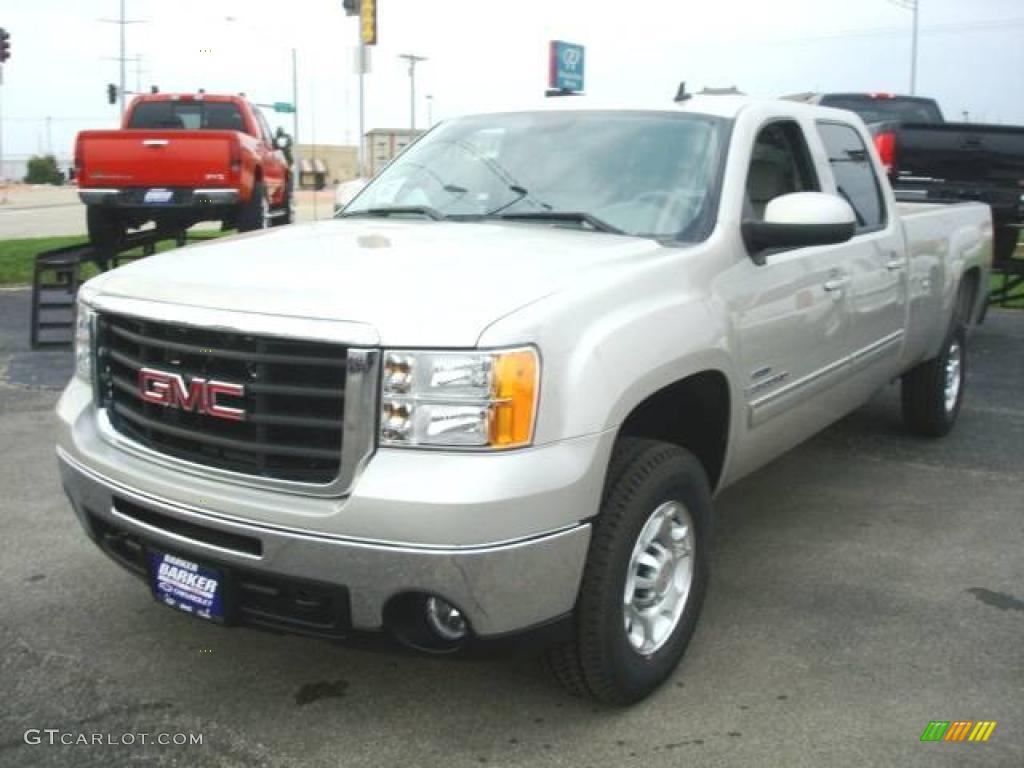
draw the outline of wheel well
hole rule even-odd
[[[634,408],[624,421],[619,432],[620,436],[644,437],[672,443],[689,450],[703,465],[712,488],[717,486],[722,472],[729,432],[730,404],[728,382],[720,371],[704,371],[673,383],[654,393]]]
[[[969,324],[978,321],[974,315],[977,305],[978,292],[980,287],[980,268],[972,267],[962,275],[957,299],[958,304],[955,310],[958,318]]]

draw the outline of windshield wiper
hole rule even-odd
[[[344,212],[337,217],[342,218],[357,216],[375,216],[382,217],[392,215],[421,215],[434,220],[442,220],[446,218],[444,214],[429,206],[411,206],[376,207],[348,212]]]
[[[585,224],[597,231],[616,234],[626,234],[621,230],[587,212],[557,211],[532,211],[526,212],[501,214],[497,217],[504,220],[530,220],[560,222],[573,222]]]

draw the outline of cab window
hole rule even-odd
[[[767,125],[760,130],[754,144],[746,185],[745,217],[763,221],[766,205],[776,197],[794,192],[816,191],[820,189],[803,133],[798,124],[792,121],[779,121]]]
[[[839,196],[845,199],[854,210],[857,220],[857,234],[883,229],[886,224],[886,213],[880,185],[871,163],[868,151],[858,132],[850,126],[838,123],[824,122],[818,124],[818,131],[827,153]]]

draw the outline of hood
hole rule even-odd
[[[268,230],[200,244],[143,259],[89,281],[91,290],[98,294],[249,313],[360,323],[374,327],[382,345],[473,347],[483,330],[497,319],[620,262],[663,250],[655,241],[539,224],[348,218]]]

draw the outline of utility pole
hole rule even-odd
[[[0,190],[0,202],[6,203],[6,188],[1,185],[5,178],[3,159],[3,127],[2,98],[3,72],[4,64],[10,57],[10,35],[4,28],[0,28]]]
[[[431,94],[426,95],[427,107],[427,129],[431,128],[433,125],[433,95]]]
[[[912,8],[913,18],[912,46],[911,63],[910,90],[911,95],[916,95],[916,81],[917,59],[918,44],[919,18],[919,0],[913,0],[913,4]]]
[[[909,91],[910,95],[916,95],[916,83],[919,25],[919,8],[920,0],[890,0],[891,3],[912,12],[912,30],[911,53],[910,76],[910,87]]]
[[[126,11],[125,4],[126,0],[120,0],[120,13],[119,18],[115,20],[109,19],[101,19],[100,21],[106,23],[113,23],[119,25],[119,36],[120,42],[118,59],[120,76],[119,91],[118,95],[120,115],[123,115],[125,107],[126,85],[126,64],[128,60],[126,53],[126,26],[129,24],[143,23],[142,20],[132,20],[126,19]]]
[[[292,66],[292,94],[293,116],[293,133],[292,140],[293,144],[297,146],[299,141],[298,105],[298,85],[297,62],[297,49],[293,46],[291,50]]]
[[[415,74],[416,66],[419,62],[427,61],[426,57],[410,54],[400,54],[399,58],[406,59],[409,63],[410,91],[410,127],[414,132],[416,128]]]

